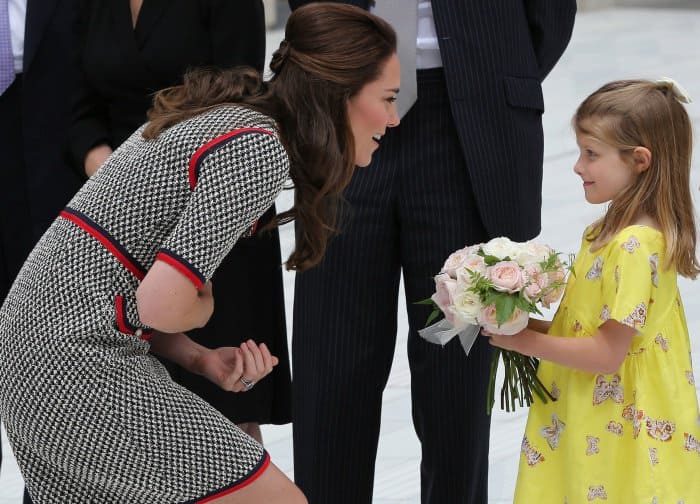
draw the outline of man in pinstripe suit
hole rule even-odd
[[[458,248],[502,235],[518,241],[534,238],[540,230],[543,135],[541,117],[544,107],[541,83],[562,54],[570,39],[576,8],[575,0],[405,0],[406,9],[420,4],[419,38],[428,49],[422,60],[430,63],[417,71],[418,99],[399,124],[385,135],[370,167],[357,170],[345,196],[350,204],[341,224],[341,234],[333,240],[321,265],[296,277],[293,344],[295,480],[312,504],[371,503],[382,394],[390,369],[395,343],[399,278],[403,272],[410,330],[408,341],[414,426],[422,446],[421,479],[423,504],[487,503],[487,479],[490,418],[485,413],[485,390],[492,349],[481,337],[467,357],[456,338],[444,348],[421,340],[416,333],[425,323],[428,309],[413,302],[429,297],[435,288],[432,279],[449,253]],[[371,0],[355,0],[343,2],[370,9]],[[292,9],[309,1],[289,0]]]

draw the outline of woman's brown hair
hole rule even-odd
[[[291,209],[278,215],[273,226],[296,219],[298,225],[296,247],[288,259],[286,268],[302,271],[319,263],[325,252],[328,239],[336,231],[338,207],[355,168],[355,151],[354,140],[347,115],[347,101],[367,84],[380,77],[384,65],[396,51],[396,36],[391,26],[380,18],[356,7],[341,4],[319,3],[304,6],[294,11],[288,19],[284,39],[273,56],[270,65],[272,76],[265,84],[253,69],[220,70],[200,69],[186,74],[183,84],[159,92],[149,113],[149,122],[143,133],[145,138],[155,138],[165,129],[188,118],[225,104],[240,104],[261,112],[273,118],[280,128],[280,136],[290,159],[290,175],[295,188],[295,204]]]
[[[694,279],[700,271],[696,253],[696,227],[690,187],[690,176],[692,145],[692,127],[687,112],[668,85],[644,80],[625,80],[608,83],[589,96],[579,107],[573,119],[573,125],[577,132],[591,136],[618,149],[623,160],[630,162],[635,147],[646,147],[651,153],[651,162],[648,169],[638,174],[633,183],[609,204],[606,214],[591,227],[587,237],[597,247],[604,245],[618,232],[644,214],[658,222],[666,242],[665,267],[674,266],[680,275]]]

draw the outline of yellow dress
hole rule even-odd
[[[574,338],[591,337],[605,320],[612,319],[638,330],[628,354],[617,372],[605,375],[594,375],[541,360],[538,376],[558,400],[544,404],[538,400],[531,406],[522,447],[514,502],[520,504],[588,504],[592,502],[619,504],[700,504],[700,416],[691,363],[688,330],[678,289],[676,269],[663,269],[665,241],[661,232],[647,226],[631,226],[624,229],[603,248],[592,252],[585,236],[562,301],[550,328],[550,334]]]

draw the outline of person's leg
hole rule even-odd
[[[347,204],[340,234],[330,242],[324,261],[318,266],[297,275],[294,304],[292,356],[293,372],[293,412],[295,480],[312,504],[370,504],[372,499],[375,461],[379,434],[382,394],[390,370],[395,343],[399,273],[394,198],[395,166],[375,162],[369,168],[358,168],[346,193]],[[384,140],[380,149],[383,159],[391,159],[390,141]]]
[[[22,132],[21,104],[22,82],[19,77],[0,97],[0,150],[3,154],[3,165],[0,171],[0,305],[2,304],[13,282],[33,244],[33,238],[31,234],[30,210],[27,195],[24,153],[24,142]],[[24,504],[32,504],[25,487],[24,494]],[[0,445],[0,466],[2,461],[2,454]]]
[[[257,441],[261,444],[263,444],[262,437],[261,429],[260,428],[260,424],[256,422],[246,422],[244,423],[240,423],[236,425],[247,434]]]
[[[408,350],[411,373],[414,424],[422,446],[421,478],[422,502],[426,504],[460,503],[486,504],[490,418],[486,414],[486,391],[491,352],[485,338],[480,338],[467,357],[456,337],[444,347],[427,342],[418,336],[417,331],[425,326],[430,309],[414,302],[430,297],[435,287],[433,279],[450,253],[466,245],[485,241],[487,237],[475,203],[467,169],[453,125],[441,71],[419,72],[419,101],[403,122],[405,157],[411,163],[402,179],[401,202],[401,253],[410,328]]]
[[[230,493],[217,498],[209,499],[200,502],[223,504],[306,504],[307,500],[297,486],[289,480],[280,469],[271,463],[260,476],[245,486]]]

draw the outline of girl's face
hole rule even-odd
[[[588,202],[594,204],[604,203],[614,199],[636,179],[636,172],[631,164],[623,160],[618,149],[588,135],[577,131],[576,138],[580,153],[579,157],[574,167],[574,172],[582,178],[585,197]]]
[[[363,167],[370,164],[373,152],[378,148],[382,137],[386,133],[386,128],[398,125],[399,121],[395,103],[400,83],[400,70],[398,56],[394,53],[384,65],[380,77],[376,80],[368,83],[355,95],[348,100],[348,116],[355,143],[355,164]]]

